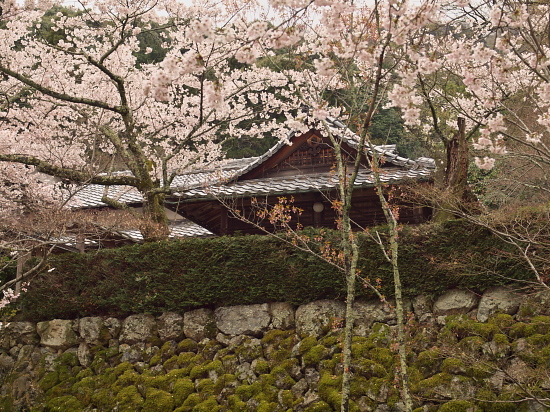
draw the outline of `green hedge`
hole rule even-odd
[[[320,299],[345,299],[345,287],[342,274],[327,263],[267,236],[235,236],[206,239],[194,239],[153,243],[80,254],[64,254],[52,258],[46,271],[32,281],[29,291],[23,296],[21,319],[37,320],[97,315],[123,316],[146,312],[156,314],[166,311],[182,312],[193,308],[284,301],[301,304]],[[442,225],[425,225],[405,228],[402,233],[399,259],[403,285],[407,295],[412,296],[423,293],[436,294],[450,287],[465,287],[477,290],[504,282],[504,276],[527,280],[531,275],[521,261],[507,256],[506,246],[484,229],[459,221],[453,221]],[[362,239],[361,274],[374,282],[379,279],[383,295],[391,296],[393,288],[390,266],[385,260],[378,245],[365,235]],[[360,286],[358,296],[370,296],[372,292]]]

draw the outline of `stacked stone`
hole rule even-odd
[[[195,310],[180,314],[169,312],[156,317],[146,314],[133,315],[124,319],[87,317],[76,320],[53,320],[39,323],[13,322],[2,328],[0,340],[0,410],[32,407],[38,411],[61,410],[176,411],[257,410],[329,411],[338,409],[341,371],[341,338],[345,304],[334,301],[317,301],[296,308],[285,302]],[[418,411],[482,410],[479,398],[512,400],[522,396],[516,388],[526,382],[537,387],[536,393],[543,394],[550,389],[550,380],[539,367],[545,363],[537,357],[539,349],[550,342],[550,294],[545,291],[528,297],[498,286],[490,289],[480,296],[465,290],[451,290],[436,299],[420,296],[406,302],[409,318],[411,381]],[[352,404],[362,411],[401,411],[400,393],[394,384],[396,349],[392,347],[396,322],[392,302],[358,301],[355,305],[353,361]],[[527,411],[547,410],[535,398],[518,404]]]

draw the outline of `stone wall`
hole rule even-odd
[[[124,319],[91,317],[74,320],[54,320],[36,323],[14,322],[4,326],[0,338],[0,410],[5,411],[190,411],[330,411],[338,409],[341,368],[341,338],[345,304],[335,301],[317,301],[296,308],[285,302],[194,310],[183,314],[165,313],[157,318],[147,314],[132,315]],[[503,288],[491,288],[481,296],[462,290],[451,290],[434,300],[421,295],[406,304],[410,313],[407,325],[411,387],[417,411],[549,411],[540,400],[550,397],[550,293],[519,295]],[[375,301],[357,301],[355,305],[355,334],[353,348],[352,410],[385,412],[402,410],[396,378],[395,315],[391,305]]]

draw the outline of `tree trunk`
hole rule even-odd
[[[400,366],[400,374],[402,382],[402,397],[405,404],[405,411],[412,412],[413,405],[409,389],[409,382],[408,369],[406,355],[406,348],[404,324],[405,319],[402,292],[402,288],[398,263],[398,242],[399,234],[397,226],[397,221],[393,218],[390,224],[390,241],[391,261],[393,272],[394,288],[396,303],[397,331],[397,342]]]
[[[144,195],[145,201],[143,207],[143,219],[140,228],[144,241],[148,242],[168,239],[169,231],[168,223],[164,206],[164,201],[165,195],[161,193],[147,193]]]
[[[342,361],[343,365],[342,389],[341,412],[347,412],[349,409],[349,403],[351,380],[352,339],[353,335],[354,318],[353,304],[355,300],[356,276],[358,259],[359,255],[357,241],[352,231],[349,216],[349,208],[343,212],[343,227],[342,232],[344,244],[343,250],[346,261],[345,263],[346,275],[346,300],[345,323],[343,346],[343,357]]]
[[[453,210],[452,204],[455,204],[455,198],[461,202],[471,202],[476,200],[475,197],[469,189],[467,180],[468,176],[469,153],[465,133],[465,118],[459,117],[457,121],[458,131],[448,142],[446,146],[446,152],[447,162],[444,179],[443,193],[450,196],[450,200],[445,201],[440,210],[436,211],[433,219],[438,222],[443,222],[453,218],[454,214],[449,210]]]
[[[447,154],[447,163],[445,177],[445,187],[454,194],[467,201],[468,146],[465,135],[465,118],[459,117],[457,122],[458,130],[451,140],[447,144],[446,150]]]

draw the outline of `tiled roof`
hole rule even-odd
[[[208,237],[215,236],[212,232],[186,219],[169,226],[170,232],[169,237],[172,238],[199,237]],[[68,233],[58,238],[49,239],[49,243],[54,244],[63,249],[72,250],[78,250],[79,243],[81,243],[88,249],[96,249],[101,247],[101,236],[94,238],[88,237],[78,240],[75,234]],[[143,236],[139,230],[120,230],[116,231],[110,230],[111,235],[116,235],[134,242],[139,242],[143,241]]]
[[[338,177],[332,173],[319,173],[317,174],[309,174],[247,180],[226,184],[211,185],[180,192],[174,194],[184,199],[199,199],[223,197],[233,197],[254,196],[275,195],[335,189],[338,183]],[[425,168],[413,169],[403,169],[391,168],[384,169],[381,175],[381,180],[385,183],[395,183],[410,179],[419,180],[431,177],[431,171]],[[366,170],[360,170],[355,181],[355,187],[371,187],[374,183],[373,172]]]
[[[104,195],[123,204],[141,203],[144,199],[136,188],[128,186],[106,186],[94,184],[90,184],[79,188],[69,203],[69,207],[76,208],[105,207],[107,204],[102,202],[101,200]]]
[[[215,235],[212,232],[186,219],[170,226],[170,232],[169,237],[172,238],[199,237],[210,237]],[[122,231],[118,231],[117,233],[124,237],[137,242],[143,241],[143,236],[139,230],[126,230]]]
[[[129,186],[106,186],[94,184],[89,184],[78,189],[70,201],[69,206],[73,208],[85,208],[104,207],[109,206],[101,200],[104,195],[111,199],[124,204],[138,204],[143,201],[143,197],[136,188]],[[248,165],[256,161],[257,157],[240,159],[228,159],[220,162],[206,169],[196,172],[190,172],[176,176],[171,184],[171,188],[174,189],[201,187],[210,182],[225,181],[235,176],[235,174],[248,167]]]

